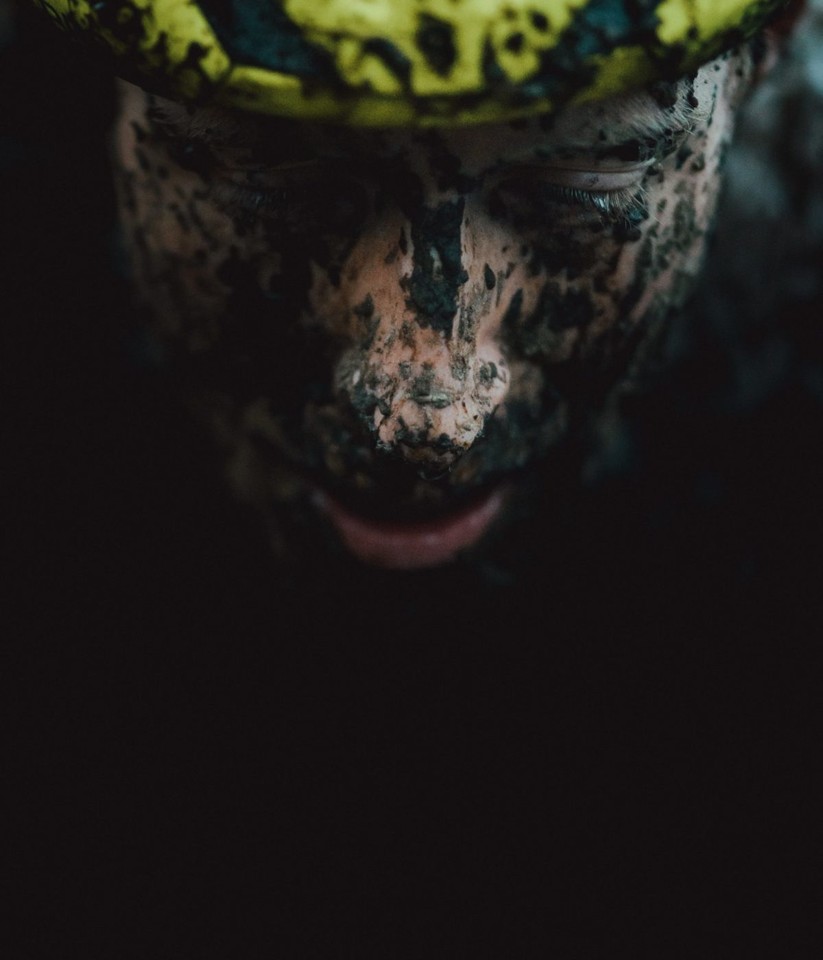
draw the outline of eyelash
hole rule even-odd
[[[543,182],[540,189],[541,199],[567,207],[570,213],[578,212],[581,216],[591,211],[610,223],[638,224],[648,217],[643,187],[625,188],[609,191],[590,191],[580,188]],[[274,189],[263,189],[244,186],[227,180],[217,180],[212,188],[212,194],[217,203],[233,215],[249,218],[278,219],[288,212],[297,213],[302,202],[307,202],[307,197],[302,191],[289,187]]]
[[[255,212],[258,212],[269,207],[285,203],[288,198],[288,190],[261,190],[225,182],[218,182],[214,192],[218,199],[224,199]]]
[[[273,217],[282,211],[291,207],[295,195],[294,191],[286,188],[265,190],[247,187],[225,180],[217,180],[212,186],[211,193],[214,200],[230,213],[250,217]]]
[[[645,212],[641,190],[623,189],[606,192],[594,192],[562,185],[544,185],[543,195],[572,207],[590,210],[612,219],[640,219]],[[213,187],[213,195],[217,202],[237,211],[252,215],[270,215],[284,208],[294,196],[293,191],[287,189],[275,190],[255,189],[224,181],[220,181]]]
[[[596,192],[563,185],[544,184],[542,189],[543,195],[569,205],[594,211],[611,219],[629,219],[640,218],[645,213],[642,188],[631,189],[627,188],[610,191]]]

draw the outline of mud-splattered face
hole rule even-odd
[[[237,490],[264,511],[278,543],[311,542],[311,528],[335,531],[325,548],[342,543],[359,558],[387,566],[412,567],[445,563],[504,523],[506,499],[533,465],[560,454],[569,436],[594,437],[615,396],[641,377],[656,331],[682,305],[700,269],[737,101],[751,74],[748,53],[737,53],[708,66],[695,77],[637,95],[569,108],[554,118],[439,132],[353,130],[185,108],[123,84],[116,148],[121,214],[135,281],[196,403],[212,424],[226,452],[229,474]]]

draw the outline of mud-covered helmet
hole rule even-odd
[[[34,0],[60,25],[95,42],[117,59],[117,73],[146,87],[179,98],[272,114],[375,126],[465,124],[549,112],[564,104],[600,98],[655,81],[677,78],[754,35],[784,5],[786,0]]]

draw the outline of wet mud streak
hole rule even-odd
[[[446,338],[450,338],[457,307],[458,290],[469,278],[461,262],[461,235],[465,202],[462,197],[456,200],[443,202],[433,207],[422,207],[411,220],[414,268],[409,283],[407,306],[415,311],[417,322],[423,327],[429,327],[443,333]]]

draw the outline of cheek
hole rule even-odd
[[[563,362],[586,351],[589,345],[614,324],[619,312],[620,289],[616,276],[625,249],[624,242],[616,237],[614,227],[595,223],[584,226],[552,228],[551,224],[530,235],[518,251],[520,255],[509,282],[514,295],[503,323],[506,339],[517,353],[528,358],[543,359],[551,363]]]
[[[237,224],[210,200],[206,183],[196,173],[178,168],[161,145],[151,143],[142,131],[146,126],[123,121],[116,130],[115,172],[120,224],[136,292],[153,316],[157,330],[166,337],[184,337],[189,348],[200,349],[217,339],[216,321],[225,310],[238,264],[254,260],[263,246],[257,236]]]
[[[644,226],[640,240],[622,249],[614,274],[614,287],[618,294],[616,301],[619,313],[629,327],[633,328],[657,315],[682,308],[701,271],[719,191],[719,155],[708,159],[702,154],[696,169],[691,168],[660,173],[658,182],[649,188],[650,208],[655,213]]]
[[[599,233],[582,230],[561,237],[542,241],[546,280],[519,330],[527,334],[525,352],[544,354],[551,363],[577,358],[604,358],[628,340],[638,328],[652,324],[673,310],[682,308],[700,273],[719,188],[719,154],[699,161],[698,169],[660,171],[646,189],[647,218],[634,228],[609,226]],[[550,263],[553,255],[563,259],[568,268]]]

